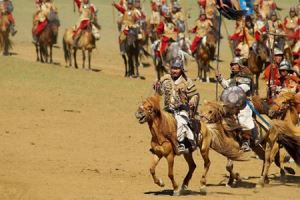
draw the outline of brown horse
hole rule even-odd
[[[216,34],[214,32],[210,31],[201,41],[197,49],[196,56],[195,56],[198,68],[198,75],[196,79],[201,81],[203,80],[207,82],[210,82],[210,71],[212,68],[210,65],[210,63],[213,59],[214,61],[215,52],[217,40]]]
[[[255,82],[255,91],[258,96],[259,84],[259,77],[260,75],[263,71],[266,66],[267,62],[269,62],[269,50],[268,48],[263,42],[259,41],[256,44],[256,50],[255,50],[252,48],[250,48],[248,62],[248,66],[250,70],[255,76],[256,77]]]
[[[136,113],[136,118],[140,121],[138,122],[142,124],[147,122],[152,136],[151,141],[151,151],[153,155],[153,159],[152,164],[150,168],[150,172],[152,176],[154,183],[161,187],[165,187],[162,179],[158,178],[155,173],[155,169],[159,162],[162,157],[166,157],[168,164],[168,175],[171,181],[173,186],[174,194],[179,194],[178,184],[176,182],[174,178],[173,168],[175,155],[174,151],[173,144],[168,138],[168,134],[176,134],[177,127],[175,118],[171,114],[164,111],[160,108],[160,96],[156,95],[146,99],[143,103],[138,109]],[[196,166],[191,152],[187,154],[184,154],[184,157],[189,167],[188,172],[185,177],[182,185],[181,190],[186,190],[191,179]]]
[[[50,59],[50,63],[53,63],[53,59],[52,55],[53,45],[57,43],[57,40],[60,23],[58,18],[57,14],[58,13],[51,11],[48,17],[48,24],[44,30],[43,30],[39,36],[38,42],[36,43],[35,44],[37,57],[37,61],[41,61],[43,64],[44,62],[48,63],[48,59]],[[50,54],[50,56],[48,52],[48,48],[49,48]]]
[[[9,54],[9,50],[11,47],[11,42],[9,38],[10,31],[9,28],[9,23],[10,23],[8,19],[7,15],[4,15],[0,13],[0,52],[3,51],[3,55],[6,56],[10,55]]]

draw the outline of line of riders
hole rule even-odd
[[[254,2],[254,14],[237,20],[235,32],[229,38],[234,44],[234,52],[235,56],[230,64],[230,78],[226,79],[218,72],[216,72],[216,79],[228,94],[223,95],[223,101],[233,108],[228,123],[241,127],[239,136],[242,150],[250,151],[250,144],[258,144],[257,133],[257,127],[255,127],[253,106],[237,99],[230,99],[232,88],[239,87],[247,96],[250,101],[253,93],[253,85],[252,76],[247,67],[243,64],[249,53],[249,49],[257,51],[256,46],[257,42],[263,42],[269,49],[273,49],[271,59],[264,72],[264,76],[268,90],[268,102],[272,104],[272,98],[283,92],[294,92],[296,97],[300,89],[299,80],[300,62],[300,19],[297,14],[300,10],[300,6],[291,8],[288,16],[281,22],[278,18],[276,11],[277,7],[273,0],[259,0]],[[197,0],[200,8],[199,18],[195,22],[195,26],[187,30],[187,17],[178,1],[172,0],[170,5],[164,0],[151,0],[151,15],[149,20],[142,8],[140,0],[120,0],[119,3],[111,3],[120,13],[118,23],[120,33],[119,40],[121,53],[125,53],[124,42],[130,29],[134,28],[140,30],[138,38],[142,40],[148,33],[150,37],[157,34],[160,45],[156,45],[155,53],[163,58],[170,43],[184,38],[187,32],[196,34],[187,53],[193,55],[201,42],[205,39],[206,35],[213,27],[213,18],[216,12],[216,2],[212,0]],[[171,72],[161,77],[154,85],[155,91],[165,97],[165,110],[174,114],[177,122],[177,134],[167,136],[174,145],[176,154],[181,154],[196,148],[196,133],[192,121],[198,117],[197,109],[199,104],[200,96],[193,82],[187,75],[184,68],[184,61],[182,57],[176,55],[169,64]],[[37,11],[34,17],[33,39],[36,44],[39,40],[39,36],[52,18],[57,18],[57,9],[52,0],[36,0]],[[97,19],[97,8],[88,0],[74,0],[81,16],[78,23],[74,30],[74,46],[75,46],[82,30],[91,24],[100,29]],[[15,23],[12,13],[13,7],[10,0],[0,0],[0,6],[1,14],[9,15],[11,33],[16,34]],[[287,57],[284,52],[288,48],[292,49],[292,59]],[[147,20],[152,31],[145,31],[144,26]],[[282,37],[292,43],[282,42]],[[184,141],[188,139],[188,145]]]

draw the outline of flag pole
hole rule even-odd
[[[222,19],[222,15],[220,11],[219,14],[219,25],[218,40],[218,44],[217,59],[217,74],[219,74],[219,68],[220,48],[221,32]],[[216,82],[216,101],[218,101],[218,79]]]

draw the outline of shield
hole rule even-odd
[[[226,88],[222,93],[220,99],[225,105],[231,108],[238,107],[236,108],[242,109],[245,107],[246,103],[246,95],[244,91],[240,87],[236,86],[231,86],[233,87]]]

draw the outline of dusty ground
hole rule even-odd
[[[275,167],[271,168],[271,184],[262,190],[254,188],[259,178],[262,162],[255,159],[245,163],[236,163],[235,168],[245,177],[250,177],[235,188],[228,188],[224,186],[226,179],[225,158],[212,151],[211,155],[212,165],[208,176],[209,190],[208,196],[199,196],[199,186],[200,174],[203,168],[203,163],[198,152],[194,155],[198,167],[190,184],[191,194],[181,197],[172,197],[170,192],[171,186],[166,173],[166,162],[162,161],[156,172],[165,180],[166,188],[160,188],[153,184],[148,170],[151,156],[149,150],[150,135],[146,125],[139,125],[134,117],[134,113],[142,99],[152,94],[151,85],[155,77],[153,67],[140,69],[147,80],[123,79],[123,65],[118,53],[116,28],[113,24],[112,9],[109,1],[95,1],[100,10],[100,20],[103,27],[102,38],[98,43],[98,49],[94,51],[93,66],[94,71],[76,70],[72,68],[64,68],[62,49],[55,49],[54,59],[57,65],[36,64],[33,46],[30,42],[31,16],[34,10],[34,6],[31,0],[15,0],[15,12],[19,33],[14,39],[14,55],[8,58],[0,57],[0,200],[22,199],[29,200],[76,200],[141,199],[247,199],[298,199],[299,185],[300,181],[299,170],[292,162],[291,166],[297,171],[296,176],[289,176],[285,184],[279,182],[278,171]],[[60,12],[62,24],[60,31],[60,37],[64,29],[76,23],[77,15],[72,12],[71,1],[62,0],[56,2]],[[231,57],[227,43],[224,39],[222,43],[221,56],[221,70],[227,77],[228,73],[228,63]],[[213,100],[215,96],[215,84],[196,83],[203,99]],[[182,158],[177,158],[175,168],[176,179],[180,184],[187,169]],[[196,73],[194,62],[188,66],[189,76],[194,77]],[[187,8],[191,6],[193,19],[197,13],[195,3],[186,3]],[[278,4],[286,10],[292,1],[282,1]],[[232,31],[233,23],[226,22],[229,30]],[[224,37],[227,37],[225,30],[223,30]]]

